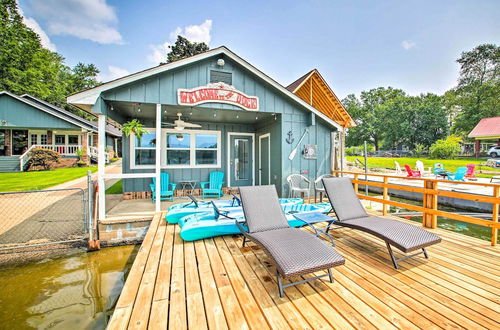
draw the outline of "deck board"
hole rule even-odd
[[[330,283],[326,280],[313,281],[285,289],[285,297],[279,298],[276,286],[275,268],[262,250],[251,243],[246,247],[241,247],[242,237],[237,235],[185,243],[179,236],[179,226],[165,223],[163,213],[156,213],[134,262],[108,326],[109,329],[185,329],[272,328],[281,329],[300,328],[323,329],[341,328],[426,329],[451,328],[499,328],[498,316],[500,312],[500,248],[490,246],[488,242],[441,229],[432,230],[443,238],[443,243],[429,248],[430,259],[415,258],[401,262],[399,271],[392,267],[384,243],[375,237],[354,230],[343,228],[332,231],[337,251],[346,258],[346,265],[334,268],[335,283]],[[320,272],[308,276],[324,274]]]

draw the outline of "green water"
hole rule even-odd
[[[138,250],[138,246],[123,246],[102,249],[98,251],[89,253],[83,252],[55,259],[0,270],[0,329],[104,329],[121,291],[126,277]]]

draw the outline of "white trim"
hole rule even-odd
[[[255,133],[229,132],[227,134],[227,146],[226,144],[227,152],[227,167],[226,172],[227,180],[228,182],[227,187],[231,187],[231,168],[230,163],[231,159],[230,155],[231,147],[230,140],[231,142],[231,136],[239,136],[237,135],[246,136],[251,136],[252,138],[252,185],[255,185]]]
[[[161,169],[189,169],[212,168],[222,168],[222,132],[218,130],[183,130],[181,131],[173,129],[161,128],[161,142],[165,138],[168,133],[176,133],[181,134],[185,133],[190,134],[190,165],[166,165],[166,150],[167,152],[166,143],[161,149],[160,163]],[[217,149],[206,149],[209,150],[216,150],[217,154],[217,163],[215,164],[195,165],[196,159],[195,154],[197,149],[196,146],[196,140],[195,136],[199,134],[212,134],[217,136]],[[155,165],[135,165],[135,149],[143,149],[152,150],[156,148],[135,148],[135,135],[131,134],[129,138],[129,165],[130,169],[155,169]],[[151,133],[155,132],[156,130],[152,128],[144,128]]]
[[[105,183],[104,179],[105,173],[105,146],[106,136],[105,138],[106,116],[104,115],[99,115],[98,118],[98,185],[99,189],[98,198],[98,216],[99,220],[104,220],[106,215],[105,200]]]
[[[262,169],[261,171],[262,163],[262,139],[267,138],[268,138],[268,184],[271,184],[271,156],[270,154],[271,150],[270,137],[271,133],[267,133],[260,136],[259,137],[259,185],[262,185]]]
[[[155,131],[156,135],[155,156],[155,175],[156,179],[155,186],[155,212],[161,212],[161,158],[162,134],[161,125],[162,113],[161,104],[156,104],[156,126]]]
[[[217,55],[222,54],[227,56],[270,85],[278,90],[328,123],[340,130],[341,126],[333,120],[304,101],[277,82],[255,67],[225,47],[226,46],[222,46],[203,53],[167,64],[158,66],[117,79],[94,88],[90,89],[71,95],[67,99],[67,103],[76,105],[90,112],[92,107],[96,102],[101,93],[110,89],[117,87],[157,74],[199,61]]]

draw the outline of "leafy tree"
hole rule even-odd
[[[38,34],[25,25],[18,9],[16,0],[0,0],[0,90],[6,90],[16,94],[22,94],[27,93],[44,100],[64,107],[83,116],[85,112],[72,108],[66,104],[65,100],[67,95],[98,85],[96,78],[99,71],[93,64],[87,65],[79,63],[72,69],[65,65],[63,57],[59,54],[46,49],[42,47]]]
[[[209,50],[209,48],[207,44],[203,42],[197,43],[199,42],[191,42],[187,39],[179,35],[178,34],[175,44],[169,47],[170,51],[167,55],[167,63],[169,63],[185,58],[198,54],[205,52]]]
[[[400,96],[406,95],[405,92],[399,89],[379,87],[371,90],[362,92],[358,100],[355,95],[350,94],[342,101],[348,112],[356,122],[358,126],[351,128],[347,137],[347,145],[361,145],[364,141],[368,141],[375,146],[375,149],[378,150],[382,142],[387,126],[385,122],[386,117],[385,114],[387,110],[386,103]]]
[[[450,136],[445,139],[441,139],[436,141],[429,149],[431,157],[435,159],[446,159],[455,157],[460,153],[461,149],[460,145],[462,140],[456,136]]]
[[[457,61],[460,65],[460,74],[457,87],[449,94],[454,96],[451,106],[459,109],[454,123],[453,130],[456,134],[464,135],[468,134],[481,119],[487,117],[500,116],[500,47],[493,44],[482,44],[470,51],[463,52]]]

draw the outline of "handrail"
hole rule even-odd
[[[365,173],[345,171],[332,171],[333,175],[347,174],[355,176],[352,181],[357,195],[359,198],[383,204],[382,211],[383,215],[387,215],[387,205],[396,206],[424,213],[423,214],[422,221],[424,227],[437,228],[437,216],[439,216],[483,226],[490,227],[492,231],[491,244],[494,247],[497,243],[498,229],[500,228],[499,217],[500,195],[500,185],[490,183],[460,182],[460,184],[464,184],[487,187],[493,187],[493,194],[490,196],[443,190],[438,189],[439,183],[458,183],[453,181],[427,178],[409,178],[400,176],[376,174],[368,173],[367,176],[378,177],[383,178],[383,182],[377,181],[371,181],[360,178],[360,176],[365,176]],[[492,221],[486,220],[480,218],[438,210],[438,196],[443,196],[480,202],[492,203]],[[388,198],[388,189],[390,189],[422,193],[423,197],[423,205],[419,206],[390,200]],[[383,192],[382,198],[363,195],[358,193],[359,184],[363,185],[382,188]],[[418,180],[423,181],[423,187],[418,187],[400,184],[389,183],[389,178],[409,180]]]
[[[27,149],[19,158],[20,164],[20,170],[21,172],[24,171],[24,166],[27,162],[30,159],[29,154],[31,151],[35,146],[36,145],[33,145]],[[27,158],[26,160],[23,158]]]

